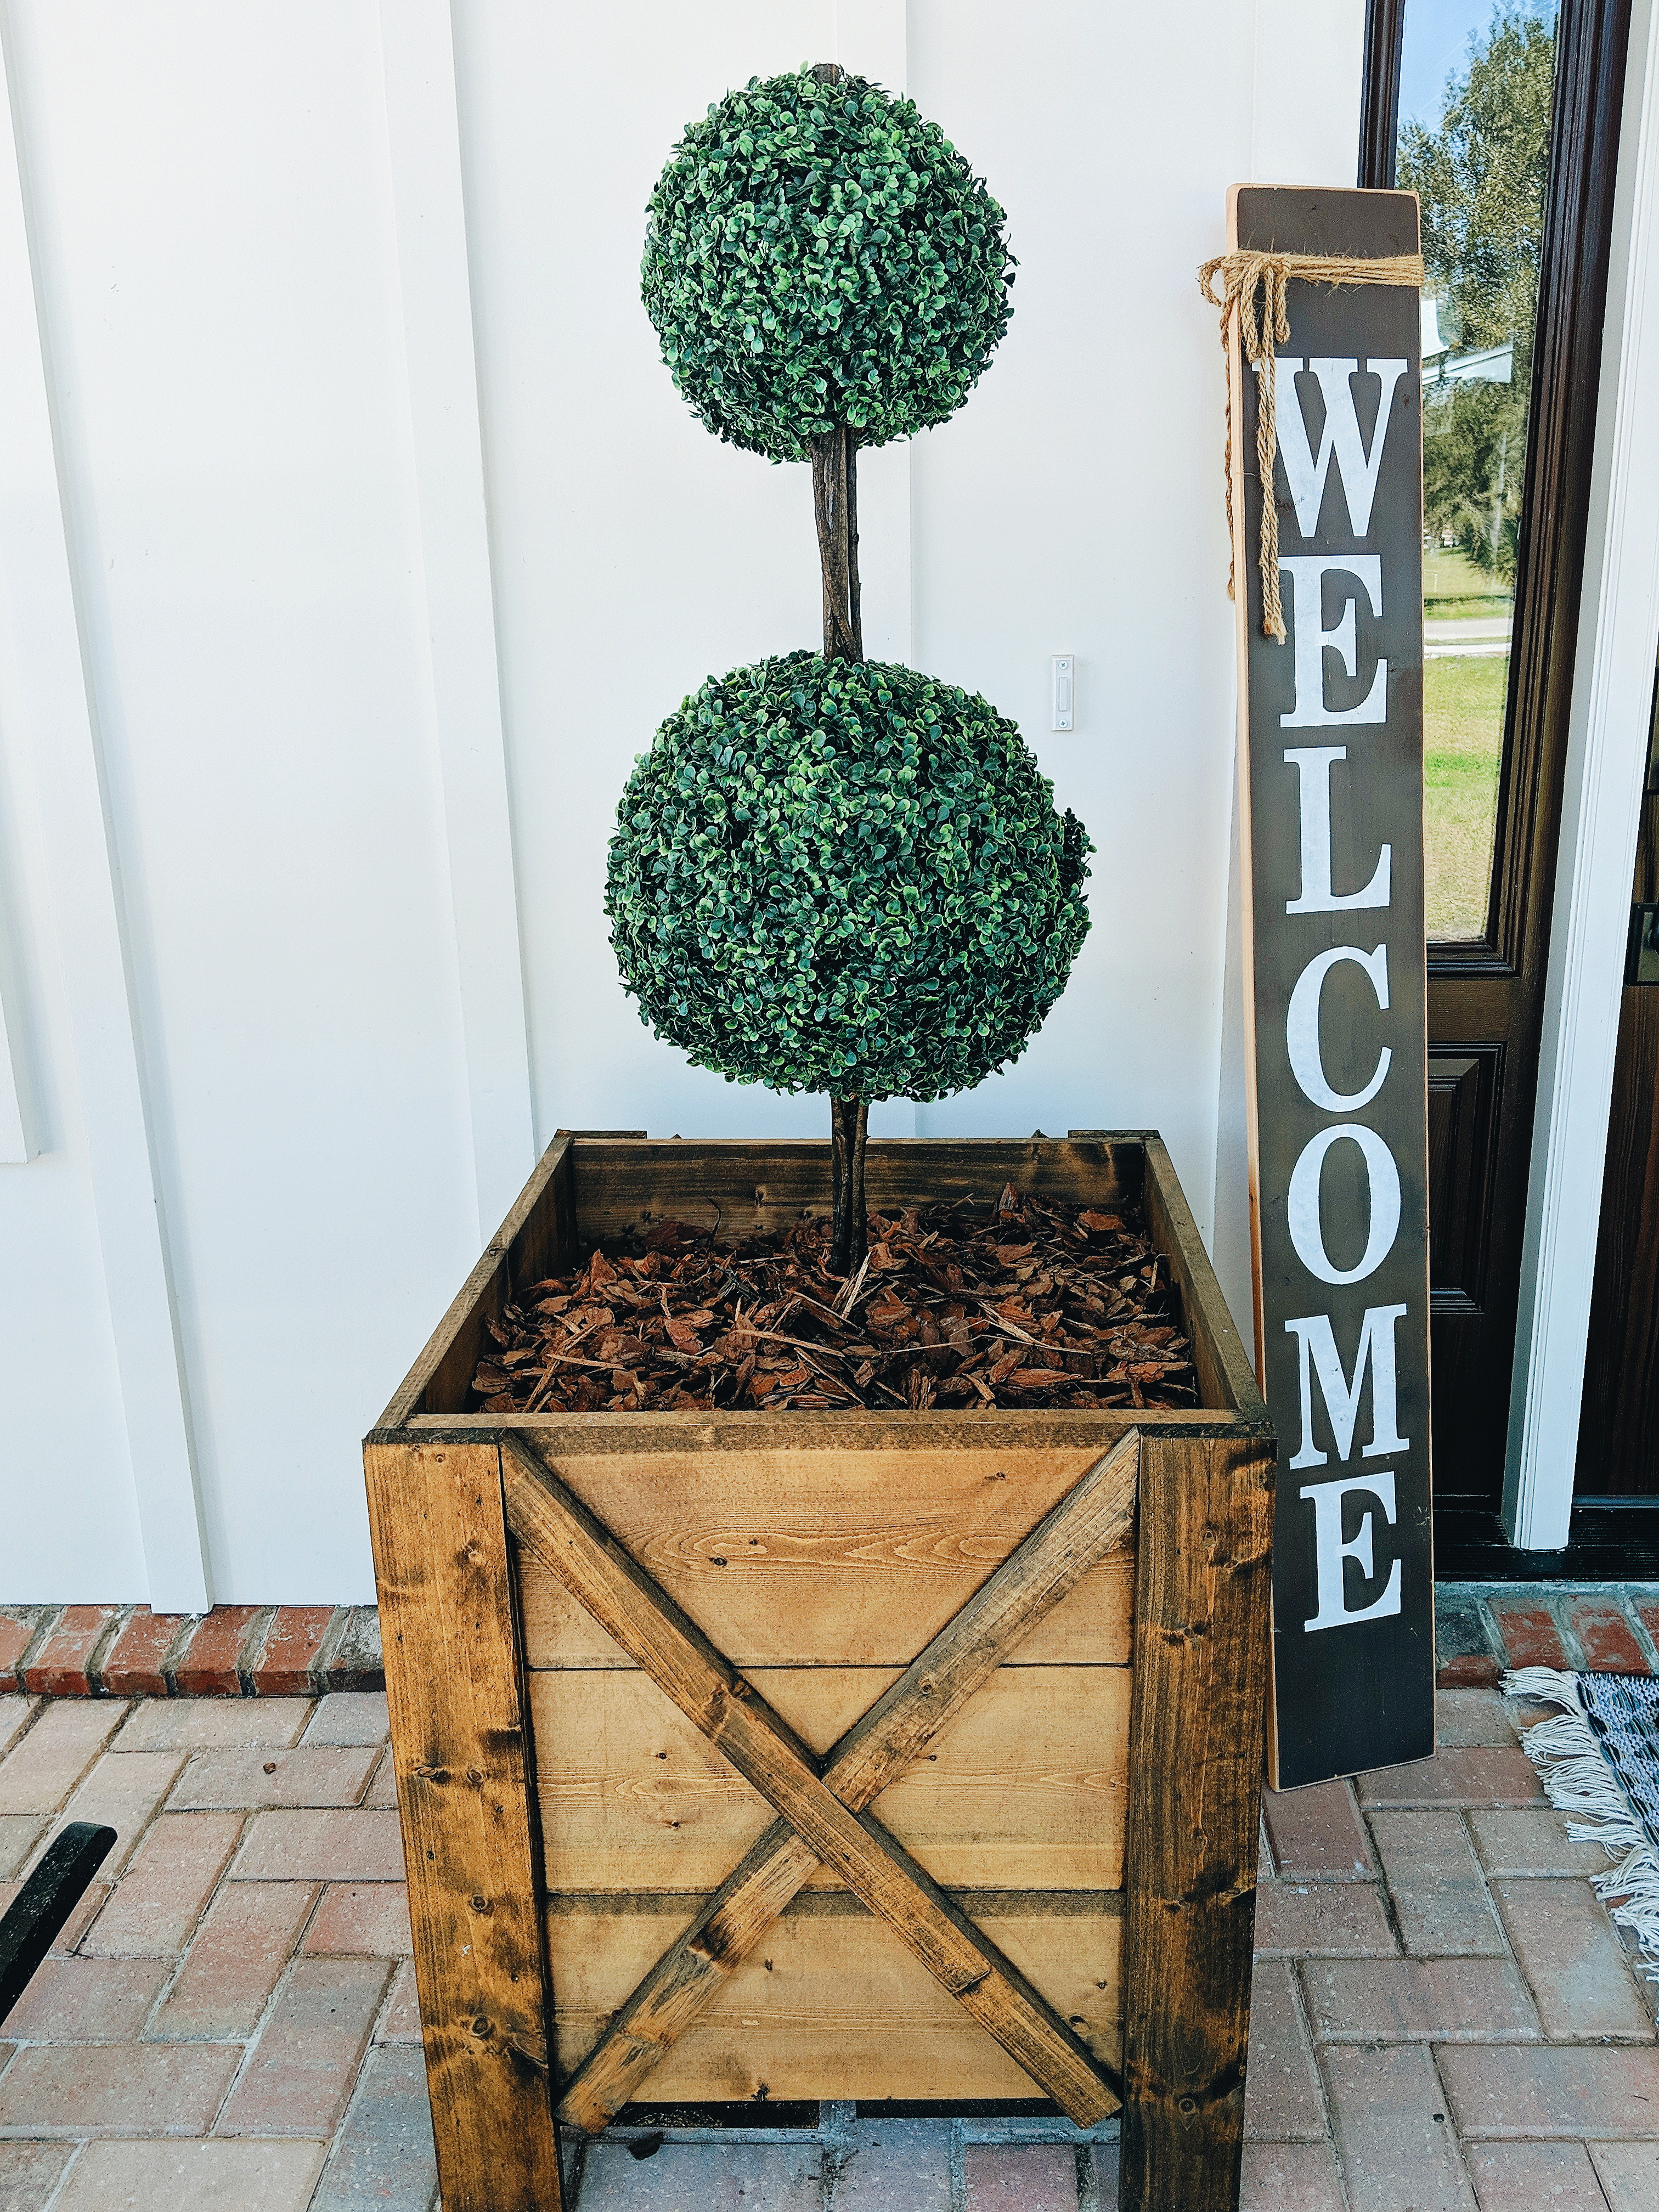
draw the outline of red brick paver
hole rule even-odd
[[[86,1947],[96,1955],[167,1958],[184,1949],[236,1844],[242,1824],[238,1814],[175,1814],[164,1813],[150,1826],[111,1899],[92,1928]]]
[[[1064,2146],[973,2146],[966,2150],[963,2160],[968,2212],[1078,2212],[1077,2155]]]
[[[43,2136],[204,2134],[213,2121],[241,2057],[240,2046],[216,2045],[179,2045],[131,2043],[24,2046],[0,2076],[0,2128],[26,2127]]]
[[[250,1821],[247,1838],[231,1873],[237,1879],[294,1879],[402,1881],[404,1864],[398,1815],[384,1811],[276,1810],[256,1814]]]
[[[1540,2039],[1538,2016],[1519,1972],[1509,1960],[1460,1958],[1307,1961],[1302,1972],[1315,2035],[1322,2041]]]
[[[1551,2038],[1610,2037],[1653,2039],[1653,2021],[1632,1984],[1625,1954],[1605,1909],[1585,1881],[1534,1879],[1495,1881],[1492,1888],[1517,1958],[1536,1996],[1543,2028]]]
[[[50,1702],[0,1765],[0,1816],[56,1812],[109,1738],[120,1725],[127,1711],[125,1705],[113,1702],[68,1700]]]
[[[1540,1667],[1560,1669],[1572,1666],[1553,1612],[1540,1603],[1494,1599],[1489,1601],[1489,1609],[1501,1635],[1511,1668]]]
[[[218,2121],[216,2132],[225,2136],[330,2137],[343,2112],[391,1973],[386,1961],[363,1960],[301,1960],[291,1967],[253,2054]]]
[[[1648,2138],[1659,2130],[1659,2051],[1651,2046],[1595,2045],[1533,2048],[1449,2046],[1439,2054],[1440,2071],[1460,2130],[1467,2136]]]
[[[272,1618],[252,1670],[258,1695],[312,1695],[314,1691],[313,1670],[335,1615],[335,1607],[325,1606],[280,1607]]]
[[[9,2212],[36,2212],[48,2202],[66,2165],[76,2154],[76,2143],[15,2140],[0,2142],[0,2204]],[[0,2046],[0,2059],[3,2057],[4,2046]]]
[[[1376,1811],[1371,1826],[1382,1859],[1405,1948],[1419,1956],[1502,1955],[1504,1939],[1461,1813],[1443,1808]]]
[[[1433,2057],[1421,2044],[1389,2046],[1333,2045],[1323,2055],[1323,2067],[1331,2100],[1336,2136],[1354,2212],[1475,2212],[1475,2198],[1462,2163],[1456,2134],[1439,2092]],[[1482,2055],[1506,2063],[1515,2053],[1498,2048]]]
[[[19,1670],[22,1687],[31,1694],[64,1697],[90,1695],[94,1686],[94,1656],[118,1620],[118,1608],[103,1606],[65,1606],[48,1634],[36,1644],[27,1666]]]
[[[1246,2087],[1245,2130],[1248,2137],[1278,2141],[1318,2140],[1328,2132],[1318,2075],[1297,1996],[1293,1970],[1288,1964],[1261,1960],[1256,1964],[1252,1996],[1250,2040]]]
[[[147,1828],[151,1817],[167,1796],[185,1762],[178,1753],[161,1753],[120,1756],[106,1750],[86,1774],[65,1808],[61,1820],[105,1824],[115,1829],[118,1838],[100,1870],[113,1877],[120,1872]]]
[[[218,1891],[150,2032],[165,2039],[252,2036],[319,1893],[315,1884],[301,1882],[228,1882]]]
[[[1308,1877],[1376,1880],[1376,1869],[1347,1783],[1335,1781],[1289,1792],[1263,1791],[1263,1810],[1276,1866],[1281,1876],[1292,1880]]]
[[[99,1668],[99,1680],[105,1692],[123,1697],[166,1697],[169,1692],[163,1665],[188,1616],[155,1614],[148,1607],[137,1607],[106,1649]]]
[[[118,2042],[137,2039],[171,1970],[165,1961],[49,1956],[37,1970],[23,1995],[6,2020],[6,2037],[25,2042]]]
[[[420,2042],[421,2032],[418,2002],[412,1960],[404,1960],[398,1966],[375,2033],[376,2041],[392,2043]]]
[[[335,1884],[329,1886],[307,1929],[303,1948],[310,1954],[364,1955],[388,1958],[408,1956],[413,1948],[405,1887],[402,1882],[374,1882],[354,1885]]]
[[[45,1620],[58,1608],[7,1607],[0,1609],[0,1687],[12,1689],[21,1688],[17,1678],[19,1667]]]
[[[1263,1884],[1258,1892],[1255,1948],[1258,1956],[1320,1956],[1393,1955],[1398,1948],[1377,1888],[1372,1885],[1343,1884],[1301,1885],[1277,1882]]]
[[[1468,2145],[1465,2157],[1482,2212],[1608,2212],[1584,2144],[1578,2142],[1507,2142]]]
[[[1608,2212],[1651,2212],[1659,2203],[1659,2142],[1597,2142],[1589,2145],[1589,2154],[1607,2199]]]
[[[325,2142],[208,2141],[92,2143],[80,2159],[52,2212],[306,2212],[328,2148]]]
[[[219,1607],[203,1617],[173,1662],[170,1672],[178,1693],[189,1696],[239,1696],[252,1692],[251,1668],[245,1674],[242,1662],[253,1626],[265,1609],[246,1606]]]
[[[1473,1806],[1543,1802],[1543,1791],[1534,1770],[1518,1747],[1449,1747],[1428,1759],[1359,1778],[1362,1806],[1367,1808],[1444,1805]]]
[[[1651,1673],[1648,1660],[1621,1607],[1609,1601],[1581,1598],[1572,1601],[1567,1611],[1571,1629],[1583,1650],[1585,1667],[1592,1670],[1643,1674]]]
[[[1575,1840],[1568,1836],[1565,1817],[1553,1809],[1473,1810],[1467,1816],[1477,1853],[1487,1874],[1494,1875],[1532,1875],[1590,1874],[1605,1870],[1610,1857],[1601,1844],[1589,1839]]]
[[[274,1806],[306,1807],[354,1806],[361,1799],[380,1753],[377,1747],[341,1748],[303,1746],[290,1749],[256,1747],[206,1751],[193,1756],[170,1801],[173,1809],[259,1808]]]
[[[1240,2212],[1346,2212],[1334,2156],[1328,2142],[1267,2143],[1246,2141],[1243,2152]]]

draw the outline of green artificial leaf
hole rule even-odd
[[[1021,1053],[1063,989],[1089,924],[1083,888],[1092,845],[1074,815],[1055,811],[1051,787],[1015,726],[984,700],[899,665],[830,660],[802,651],[710,678],[664,723],[624,787],[610,850],[605,908],[623,981],[650,1027],[703,1067],[775,1088],[931,1100],[970,1087]]]
[[[650,198],[641,291],[675,384],[706,426],[723,438],[780,461],[809,459],[811,438],[846,423],[871,447],[950,418],[983,372],[1010,319],[1013,258],[1006,246],[1004,212],[939,129],[909,102],[853,77],[833,103],[808,68],[732,93],[686,129]]]

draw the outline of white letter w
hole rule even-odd
[[[1380,379],[1382,388],[1370,453],[1365,451],[1358,425],[1352,380],[1360,368],[1358,359],[1278,357],[1278,442],[1291,493],[1299,532],[1304,540],[1314,538],[1333,453],[1355,538],[1367,536],[1395,387],[1407,365],[1403,359],[1368,361],[1367,371]],[[1316,460],[1312,451],[1296,374],[1305,368],[1317,378],[1323,398],[1324,417]]]

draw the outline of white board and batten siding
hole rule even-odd
[[[599,911],[608,825],[623,776],[664,714],[708,673],[816,639],[819,593],[806,479],[710,440],[673,393],[636,295],[644,199],[679,126],[735,82],[827,57],[908,89],[954,137],[1009,210],[1019,270],[1011,333],[969,405],[946,428],[866,461],[861,502],[869,646],[983,692],[1019,723],[1097,842],[1091,935],[1066,998],[1021,1062],[968,1097],[877,1115],[893,1134],[1161,1127],[1207,1234],[1237,1085],[1222,1065],[1236,682],[1221,499],[1219,347],[1193,281],[1234,180],[1352,181],[1364,0],[1200,0],[1179,11],[944,0],[734,0],[596,9],[517,0],[9,0],[0,41],[19,144],[0,167],[0,1598],[201,1604],[372,1597],[358,1441],[556,1124],[699,1134],[817,1133],[823,1103],[725,1085],[653,1041],[615,981]],[[1076,656],[1076,726],[1048,729],[1054,653]]]

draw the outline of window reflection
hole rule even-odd
[[[1427,282],[1422,303],[1424,362],[1425,906],[1431,939],[1478,939],[1486,930],[1503,742],[1554,79],[1556,9],[1552,0],[1493,8],[1488,0],[1407,0],[1402,52],[1398,184],[1420,195]]]

